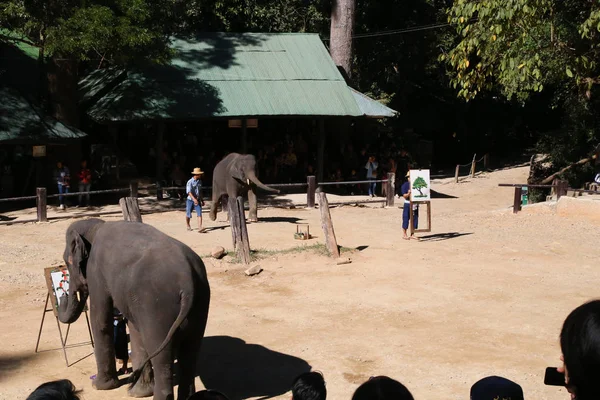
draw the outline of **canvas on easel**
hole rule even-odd
[[[410,170],[410,188],[411,192],[410,199],[410,229],[411,235],[415,233],[422,233],[431,232],[431,191],[430,170],[422,169],[414,170]],[[427,228],[414,229],[414,209],[421,205],[425,205],[427,209]],[[423,221],[420,217],[419,221]]]
[[[57,323],[61,344],[67,367],[70,367],[66,350],[68,337],[71,324],[67,324],[67,329],[64,338],[62,333],[61,324],[58,318],[58,309],[60,302],[60,297],[64,294],[68,293],[69,283],[69,272],[67,267],[63,265],[61,266],[44,268],[45,279],[48,291],[47,294],[42,318],[38,335],[35,351],[37,353],[39,348],[39,344],[46,313],[51,311],[53,312]],[[85,317],[90,338],[89,342],[77,344],[90,344],[94,346],[86,304],[83,311]],[[51,307],[52,308],[48,308],[49,302]]]

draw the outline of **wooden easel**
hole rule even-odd
[[[410,229],[411,237],[415,233],[424,233],[431,232],[431,201],[415,201],[417,202],[410,201],[410,209],[409,213],[410,217]],[[414,212],[413,207],[414,203],[418,205],[423,204],[427,205],[427,219],[428,223],[427,228],[423,229],[414,229],[413,216]]]
[[[58,300],[56,296],[56,292],[52,281],[51,274],[53,272],[61,271],[66,269],[66,266],[61,266],[57,267],[52,267],[44,269],[48,290],[38,335],[35,349],[35,353],[38,353],[39,345],[46,313],[53,311],[56,320],[66,365],[68,367],[73,364],[69,364],[66,349],[69,347],[91,344],[92,348],[94,347],[93,337],[91,331],[88,313],[86,305],[83,311],[85,315],[88,331],[90,338],[90,342],[78,343],[67,347],[67,342],[71,324],[68,324],[65,336],[63,337],[60,321],[59,321],[57,312],[58,306]],[[51,298],[52,299],[51,308],[48,308],[48,304]]]

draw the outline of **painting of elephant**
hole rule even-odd
[[[133,397],[146,397],[154,395],[155,400],[173,399],[173,366],[175,357],[178,363],[178,399],[185,399],[196,391],[194,385],[196,360],[205,331],[210,299],[210,290],[204,264],[198,255],[187,246],[148,225],[136,222],[104,222],[98,218],[74,222],[67,230],[64,256],[70,275],[68,293],[61,296],[58,309],[59,321],[72,324],[81,315],[89,295],[91,325],[94,338],[97,375],[93,382],[95,388],[103,391],[120,386],[117,376],[113,338],[113,308],[117,308],[128,320],[131,343],[131,357],[134,369],[128,393]]]
[[[232,200],[247,193],[249,204],[249,220],[252,222],[257,222],[257,199],[256,192],[257,188],[272,193],[279,193],[279,190],[271,188],[265,185],[258,179],[256,171],[256,159],[253,155],[234,153],[230,153],[219,162],[215,167],[213,172],[212,193],[212,202],[210,212],[210,220],[216,221],[218,203],[223,196],[227,196]]]

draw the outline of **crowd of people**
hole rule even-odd
[[[594,300],[579,306],[569,314],[564,323],[560,334],[561,366],[555,369],[560,378],[560,382],[548,382],[547,378],[545,383],[566,387],[572,400],[596,400],[600,398],[600,300]],[[377,376],[371,378],[359,386],[352,396],[352,400],[413,400],[413,395],[403,384],[387,376]],[[524,400],[524,394],[520,385],[505,378],[494,376],[490,376],[477,381],[470,389],[470,400]],[[325,380],[321,373],[313,371],[301,374],[291,383],[292,400],[324,400],[328,397]],[[79,392],[70,380],[59,380],[42,384],[29,395],[27,400],[80,400]],[[226,394],[213,390],[204,390],[191,395],[190,400],[228,400]],[[121,331],[115,327],[115,338]]]

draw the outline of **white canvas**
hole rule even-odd
[[[421,169],[423,170],[410,170],[410,181],[411,197],[411,201],[415,202],[422,201],[431,201],[430,188],[430,170]]]
[[[64,271],[52,272],[51,275],[54,292],[57,298],[57,303],[60,304],[60,299],[63,294],[68,292],[69,284],[69,277],[68,270],[65,269]]]

